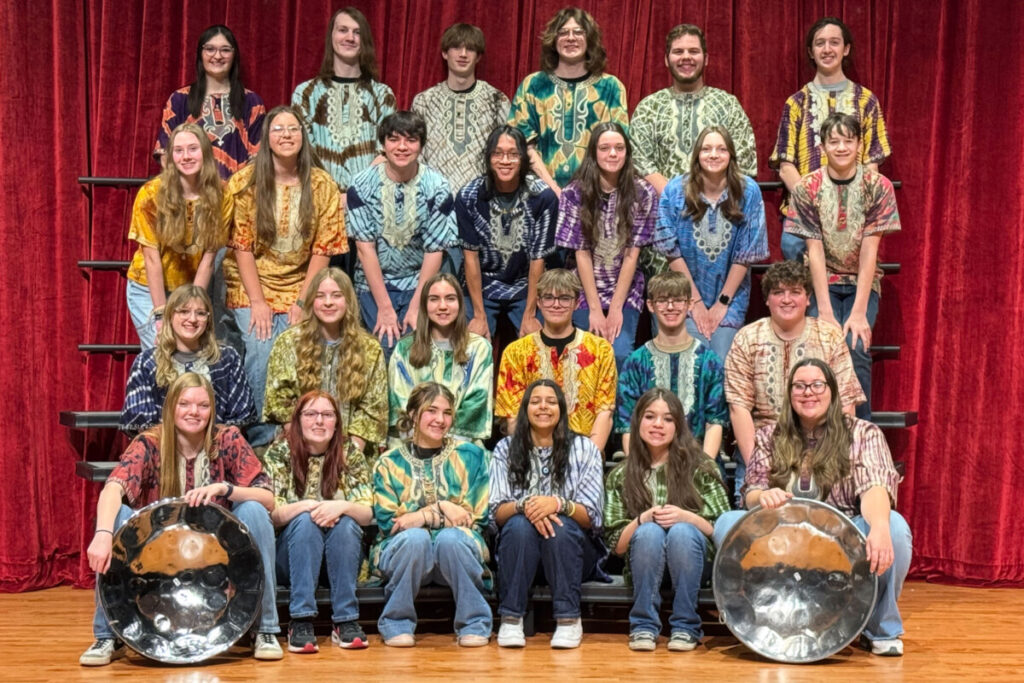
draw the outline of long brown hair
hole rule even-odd
[[[347,464],[345,455],[346,441],[340,412],[337,401],[328,393],[318,390],[314,390],[303,394],[296,404],[290,420],[286,438],[289,447],[291,472],[296,493],[301,497],[305,495],[308,471],[308,462],[311,454],[302,432],[302,421],[301,414],[304,408],[317,399],[323,398],[329,401],[336,416],[334,433],[326,448],[321,474],[320,492],[323,500],[332,500],[337,492],[340,474],[346,470]]]
[[[215,460],[219,454],[212,446],[216,424],[216,410],[215,395],[210,381],[203,376],[191,371],[183,374],[171,383],[162,410],[161,423],[144,433],[156,438],[158,442],[160,457],[159,482],[160,498],[182,496],[180,477],[180,459],[177,452],[177,435],[175,423],[175,413],[178,401],[184,391],[191,388],[200,387],[206,391],[210,402],[210,418],[205,430],[203,449],[210,461]]]
[[[727,129],[718,125],[712,125],[703,129],[696,139],[691,155],[689,174],[685,187],[685,204],[682,214],[696,222],[702,219],[708,207],[706,203],[699,198],[704,189],[704,171],[700,164],[700,151],[706,137],[712,133],[718,133],[724,140],[730,157],[726,170],[727,195],[721,206],[722,215],[731,223],[735,225],[743,221],[744,215],[740,207],[745,191],[745,180],[738,166],[734,143]]]
[[[632,162],[632,147],[630,139],[623,127],[618,122],[605,122],[599,124],[592,129],[585,156],[573,178],[579,185],[581,198],[580,217],[583,234],[594,248],[602,237],[599,225],[601,205],[604,201],[600,183],[601,173],[596,157],[599,140],[602,135],[608,132],[618,133],[623,137],[626,147],[626,156],[616,184],[617,201],[615,222],[618,246],[622,248],[626,246],[632,234],[637,201],[637,175]]]
[[[163,324],[157,337],[154,352],[154,359],[156,367],[155,379],[158,387],[167,387],[178,377],[173,361],[173,354],[178,351],[172,322],[175,312],[195,300],[199,301],[209,314],[206,327],[199,339],[199,349],[195,354],[209,366],[219,362],[221,353],[215,335],[212,302],[205,289],[190,283],[179,286],[169,296],[163,308]]]
[[[378,79],[379,71],[376,58],[375,44],[369,24],[365,16],[359,9],[350,6],[339,9],[333,13],[327,26],[324,55],[318,77],[324,84],[330,84],[334,73],[333,27],[338,16],[344,13],[354,20],[358,24],[360,33],[360,43],[359,62],[360,74],[358,78],[359,83],[372,92],[370,87],[371,82]]]
[[[678,397],[666,389],[654,388],[642,395],[638,401],[631,417],[629,454],[624,465],[623,500],[630,517],[636,517],[653,505],[653,495],[647,484],[651,468],[651,455],[647,446],[640,437],[640,423],[647,408],[656,401],[661,400],[666,403],[675,426],[675,434],[669,446],[668,460],[666,464],[668,503],[698,514],[703,506],[703,500],[694,482],[694,475],[699,470],[717,478],[719,474],[714,464],[691,434],[683,407]]]
[[[431,328],[433,324],[429,319],[427,311],[427,302],[431,287],[440,282],[448,283],[459,295],[459,308],[452,326],[451,342],[456,364],[465,365],[468,361],[467,347],[469,339],[468,325],[465,312],[464,294],[457,279],[449,273],[438,272],[426,281],[421,291],[418,310],[418,325],[413,334],[413,340],[409,353],[409,362],[413,367],[418,369],[428,365],[432,356],[431,339]]]
[[[553,73],[558,66],[559,60],[557,49],[558,32],[570,19],[574,19],[586,33],[586,51],[584,64],[588,74],[602,74],[606,64],[606,52],[603,47],[600,28],[589,13],[579,7],[565,7],[557,12],[555,16],[547,23],[541,36],[541,44],[540,65],[542,70],[548,73]]]
[[[805,456],[810,454],[810,468],[814,479],[826,496],[833,486],[847,476],[851,470],[849,453],[852,444],[851,419],[843,414],[837,381],[833,372],[827,363],[817,358],[805,358],[795,363],[790,373],[780,415],[773,434],[774,445],[769,478],[770,487],[787,488],[793,474],[798,473]],[[823,373],[831,399],[825,415],[824,432],[812,450],[809,446],[791,401],[793,379],[797,370],[809,366],[816,367]]]
[[[193,214],[191,240],[203,252],[217,250],[226,243],[226,226],[223,220],[222,203],[222,184],[207,134],[196,123],[183,123],[175,128],[171,133],[166,146],[167,161],[159,177],[160,182],[156,197],[156,221],[155,230],[158,241],[163,247],[183,249],[189,246],[189,231],[187,205],[182,186],[182,175],[172,159],[174,141],[180,134],[191,133],[198,139],[202,154],[202,162],[199,170],[197,188],[199,197]]]
[[[296,343],[297,368],[296,373],[300,392],[321,388],[324,339],[319,320],[313,311],[317,290],[324,280],[331,279],[337,284],[345,299],[346,311],[341,320],[340,350],[336,388],[339,401],[350,402],[365,394],[367,382],[366,361],[363,351],[365,338],[373,338],[361,327],[359,305],[351,280],[340,268],[327,267],[318,272],[311,281],[303,307],[303,314]]]
[[[291,114],[297,120],[302,143],[298,153],[297,173],[300,183],[301,193],[298,216],[299,231],[305,240],[313,233],[314,211],[311,180],[312,169],[318,165],[313,156],[301,114],[291,106],[281,105],[272,109],[265,118],[261,130],[261,143],[255,157],[251,162],[253,169],[249,182],[240,192],[252,190],[256,207],[256,232],[253,253],[257,255],[270,248],[276,240],[277,232],[276,201],[277,193],[273,154],[269,141],[270,129],[275,118],[283,113]]]

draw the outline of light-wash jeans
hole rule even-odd
[[[870,640],[890,639],[898,637],[903,634],[903,626],[897,603],[910,565],[912,554],[912,534],[904,518],[897,511],[890,511],[890,536],[893,544],[894,558],[893,564],[879,577],[879,588],[875,606],[863,633]],[[716,548],[720,548],[732,528],[748,512],[737,510],[723,513],[715,523],[713,537]],[[852,518],[852,523],[866,535],[870,530],[868,523],[860,514]]]
[[[361,314],[365,327],[372,334],[378,318],[378,306],[371,292],[357,292]],[[395,310],[398,324],[401,328],[415,292],[414,290],[394,290],[388,287],[387,292],[393,308]],[[389,345],[389,338],[385,335],[380,341],[386,360],[389,360],[398,339],[394,339]]]
[[[641,631],[659,634],[662,626],[659,614],[661,603],[661,589],[665,568],[668,568],[674,594],[671,616],[669,620],[672,633],[686,632],[698,639],[703,635],[700,618],[697,612],[698,594],[702,579],[708,569],[705,556],[707,540],[703,533],[693,525],[686,522],[679,522],[666,529],[653,522],[640,524],[629,541],[629,558],[634,594],[634,603],[629,616],[631,633]]]
[[[244,370],[251,389],[257,412],[257,422],[246,429],[246,438],[253,447],[265,445],[271,442],[276,431],[276,425],[263,423],[263,408],[266,389],[267,368],[270,354],[275,340],[288,326],[288,313],[272,313],[272,326],[270,338],[266,340],[258,340],[254,330],[250,332],[251,309],[247,307],[233,309],[234,318],[241,335],[244,346]]]
[[[719,325],[713,333],[710,339],[701,334],[692,318],[687,318],[685,322],[685,326],[688,333],[703,345],[712,349],[723,363],[728,352],[731,347],[732,342],[739,329]]]
[[[387,582],[385,588],[386,601],[378,622],[379,633],[386,640],[398,635],[414,633],[417,621],[415,599],[421,587],[432,582],[450,586],[455,602],[455,632],[457,636],[470,635],[490,636],[492,631],[492,611],[483,594],[483,567],[475,544],[463,530],[455,528],[443,528],[432,541],[429,530],[421,528],[412,528],[401,532],[391,541],[382,554],[379,567]]]
[[[617,369],[621,368],[623,363],[635,349],[635,340],[640,314],[639,310],[624,306],[622,310],[622,326],[619,334],[612,343]],[[589,323],[590,313],[589,309],[577,309],[573,315],[573,323],[575,327],[585,331],[589,330]]]
[[[309,512],[303,512],[292,519],[281,532],[277,544],[277,573],[279,582],[290,585],[289,611],[291,619],[307,619],[317,616],[316,591],[321,573],[321,568],[325,563],[329,582],[333,622],[338,623],[357,620],[359,616],[359,607],[356,597],[356,586],[360,567],[362,550],[362,529],[351,516],[343,515],[332,528],[322,528],[313,521]]]
[[[274,563],[275,547],[274,532],[270,517],[265,507],[255,501],[244,501],[232,505],[231,510],[248,530],[260,554],[264,579],[264,587],[261,602],[258,631],[262,633],[278,633],[280,630],[278,622],[276,602],[276,585],[274,573]],[[96,604],[93,621],[93,633],[96,640],[116,637],[101,606],[98,585],[94,595]],[[126,505],[122,505],[115,519],[114,529],[115,533],[136,511]]]
[[[155,347],[156,322],[153,316],[154,307],[148,286],[144,286],[132,280],[127,280],[126,295],[128,309],[139,338],[142,350]]]

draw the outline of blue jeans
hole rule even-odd
[[[847,334],[847,345],[850,350],[853,368],[867,401],[856,408],[856,417],[871,421],[871,406],[872,360],[869,350],[865,348],[861,340],[857,341],[856,347],[851,346],[852,336]],[[834,315],[840,326],[844,325],[851,315],[856,293],[856,285],[829,285],[829,296]],[[869,325],[873,329],[877,316],[879,305],[879,294],[872,289],[869,296],[865,317]],[[816,317],[818,313],[817,303],[812,301],[807,314]]]
[[[274,533],[269,514],[265,507],[255,501],[245,501],[232,505],[232,511],[248,530],[260,554],[264,579],[264,589],[262,594],[258,630],[262,633],[278,633],[280,630],[277,617],[275,576],[273,571],[275,548]],[[95,595],[96,605],[93,622],[93,633],[95,639],[114,638],[114,634],[100,604],[98,586]],[[136,511],[126,505],[122,505],[115,519],[114,531],[120,528]]]
[[[733,452],[732,459],[735,464],[734,479],[734,488],[732,505],[736,508],[743,508],[741,490],[745,480],[746,466],[738,447],[736,447]],[[727,483],[726,474],[726,470],[720,456],[716,460],[723,483]]]
[[[378,319],[378,306],[371,292],[357,292],[362,319],[366,328],[372,333]],[[415,290],[394,290],[389,287],[387,292],[392,305],[396,313],[398,324],[401,329],[403,320],[408,311]],[[398,340],[394,339],[389,345],[387,336],[379,340],[386,359],[388,361]],[[424,325],[430,321],[423,321]]]
[[[432,541],[429,530],[418,528],[412,528],[399,533],[384,550],[380,559],[379,568],[387,581],[385,588],[386,601],[378,622],[378,631],[385,640],[401,634],[413,634],[416,626],[415,598],[421,586],[434,582],[450,586],[455,600],[455,631],[457,636],[474,635],[489,637],[492,631],[492,610],[483,595],[483,567],[475,544],[463,530],[455,528],[441,529]]]
[[[142,350],[153,348],[155,344],[156,328],[155,320],[152,315],[154,308],[149,288],[131,280],[127,280],[126,295],[128,309],[139,338]]]
[[[890,639],[900,636],[903,632],[903,626],[897,603],[910,565],[912,554],[912,534],[904,518],[897,511],[890,511],[890,536],[893,544],[894,558],[893,564],[879,577],[879,589],[874,608],[863,633],[869,640]],[[747,512],[737,510],[723,513],[715,523],[713,537],[716,548],[721,547],[731,529]],[[866,535],[871,529],[863,516],[858,515],[852,518],[852,523]]]
[[[509,518],[499,532],[497,550],[499,606],[498,613],[503,616],[521,617],[526,613],[529,592],[537,575],[538,565],[542,568],[544,577],[551,588],[553,617],[557,619],[579,618],[581,583],[593,572],[598,558],[592,543],[578,523],[564,515],[558,515],[564,526],[554,526],[555,533],[552,538],[544,539],[524,514],[516,514]]]
[[[739,329],[719,325],[713,333],[710,339],[701,334],[692,318],[687,318],[685,322],[686,329],[689,334],[696,339],[703,345],[712,349],[723,363],[728,352],[731,347],[732,342]]]
[[[360,567],[362,550],[362,529],[354,519],[344,514],[332,528],[322,528],[313,521],[309,512],[303,512],[292,519],[281,532],[277,545],[277,576],[279,581],[290,586],[289,614],[292,619],[309,619],[318,615],[315,593],[321,573],[321,567],[325,562],[330,588],[333,623],[358,620],[359,607],[356,597],[356,586]]]
[[[251,309],[249,307],[233,309],[236,325],[240,331],[244,348],[244,370],[252,392],[257,412],[257,422],[246,429],[246,438],[253,447],[269,444],[276,430],[276,425],[264,423],[262,417],[266,387],[267,369],[269,358],[274,341],[288,326],[288,317],[286,313],[273,313],[271,336],[266,340],[258,340],[254,330],[250,332]]]
[[[517,332],[521,326],[525,310],[526,302],[525,297],[520,299],[506,301],[489,299],[484,296],[483,301],[488,327],[492,338],[494,337],[499,316],[503,314],[513,326]],[[474,315],[474,309],[470,298],[466,295],[465,302],[467,319],[472,319]],[[535,313],[538,322],[543,322],[539,312]]]
[[[639,310],[624,306],[622,310],[623,320],[620,332],[612,344],[617,368],[621,368],[623,363],[633,351],[640,312]],[[577,309],[573,315],[573,325],[583,330],[589,330],[590,309]]]
[[[806,243],[804,238],[785,231],[786,226],[789,222],[787,218],[783,217],[782,222],[781,249],[784,259],[802,261],[806,250]]]
[[[640,525],[629,542],[629,559],[634,592],[634,603],[630,613],[630,632],[644,631],[657,634],[661,632],[660,608],[662,579],[667,565],[674,594],[670,624],[672,633],[684,631],[699,639],[703,634],[700,617],[697,613],[698,594],[702,579],[707,571],[705,555],[708,539],[694,526],[683,521],[665,529],[652,521]]]

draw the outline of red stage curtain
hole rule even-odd
[[[902,357],[876,366],[876,409],[920,411],[920,426],[888,435],[896,456],[908,463],[899,503],[915,534],[915,575],[956,581],[1024,584],[1021,516],[1011,514],[1020,480],[1014,454],[1024,432],[1015,418],[1024,408],[1024,365],[1012,350],[1023,340],[1022,305],[1021,173],[1011,155],[1024,138],[1021,52],[1011,46],[1022,30],[1022,11],[1015,0],[974,3],[911,0],[755,2],[748,0],[663,2],[589,0],[581,3],[603,27],[609,70],[626,84],[631,105],[668,82],[661,49],[668,29],[684,20],[704,27],[709,40],[708,82],[738,95],[757,133],[760,180],[775,180],[767,165],[784,100],[812,76],[802,45],[805,30],[817,17],[834,13],[849,23],[855,38],[853,77],[877,92],[886,115],[894,154],[882,171],[905,184],[897,194],[905,231],[882,242],[883,259],[902,263],[902,273],[885,279],[876,341],[903,345]],[[80,2],[53,0],[3,9],[3,159],[0,228],[8,256],[0,267],[4,291],[0,332],[9,352],[0,380],[8,389],[8,410],[0,412],[4,477],[0,507],[0,590],[20,590],[89,579],[82,548],[92,526],[96,488],[74,480],[73,461],[108,457],[124,442],[111,434],[70,434],[57,424],[58,409],[119,409],[128,365],[123,359],[77,354],[76,343],[135,341],[124,302],[124,280],[111,272],[81,276],[75,260],[127,258],[131,252],[125,238],[133,192],[115,189],[78,187],[76,175],[143,177],[156,171],[150,155],[164,101],[170,92],[191,80],[196,36],[210,23],[229,24],[240,40],[246,84],[271,106],[287,101],[295,84],[314,75],[321,59],[327,18],[339,4],[318,0],[160,0]],[[538,33],[562,3],[549,0],[470,1],[359,0],[372,25],[384,80],[395,90],[400,106],[408,106],[414,94],[445,77],[437,46],[444,27],[460,19],[483,27],[490,46],[477,74],[511,95],[523,76],[537,68]],[[773,254],[778,256],[777,194],[767,193]]]

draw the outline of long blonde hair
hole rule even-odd
[[[188,236],[187,205],[182,186],[182,176],[171,156],[175,140],[181,133],[191,133],[198,139],[202,154],[202,162],[198,176],[198,200],[194,211],[192,241],[203,252],[216,250],[226,243],[226,228],[222,216],[222,184],[213,155],[211,143],[206,133],[196,123],[183,123],[172,131],[168,140],[166,165],[160,175],[160,184],[156,197],[156,235],[160,244],[166,247],[183,249],[189,247]]]
[[[209,460],[215,460],[218,454],[212,447],[216,420],[216,407],[214,391],[208,379],[196,373],[189,372],[181,375],[170,386],[163,406],[161,423],[144,433],[156,438],[159,445],[160,461],[159,482],[160,498],[177,497],[185,493],[181,491],[180,462],[177,451],[177,438],[175,422],[175,410],[181,395],[187,389],[201,387],[206,391],[210,401],[210,418],[205,429],[203,448]]]
[[[313,308],[317,291],[321,283],[328,278],[334,281],[342,292],[346,302],[346,311],[341,320],[340,351],[337,382],[337,398],[342,402],[350,402],[362,396],[366,390],[368,369],[363,350],[365,338],[371,336],[360,326],[360,311],[357,299],[351,280],[340,268],[328,267],[318,272],[312,280],[303,305],[303,317],[300,323],[296,351],[297,363],[296,372],[300,394],[321,388],[322,361],[324,342],[319,319],[315,316]]]
[[[795,363],[790,373],[781,411],[773,435],[774,445],[769,476],[770,486],[786,489],[792,476],[799,473],[805,454],[810,454],[810,468],[815,480],[826,497],[833,487],[851,472],[850,454],[852,438],[849,421],[853,419],[843,414],[837,381],[833,372],[827,363],[817,358],[806,358]],[[796,371],[807,366],[815,367],[822,371],[832,399],[825,413],[824,432],[812,451],[800,426],[799,418],[792,407],[792,385]]]
[[[204,288],[191,284],[186,284],[178,287],[171,293],[163,309],[163,324],[157,338],[154,350],[154,359],[156,366],[156,384],[160,387],[169,386],[178,375],[173,362],[173,354],[178,350],[172,322],[175,312],[194,300],[198,300],[209,314],[206,327],[199,339],[199,348],[196,355],[208,365],[212,365],[220,360],[221,351],[215,336],[212,304],[209,296]]]

